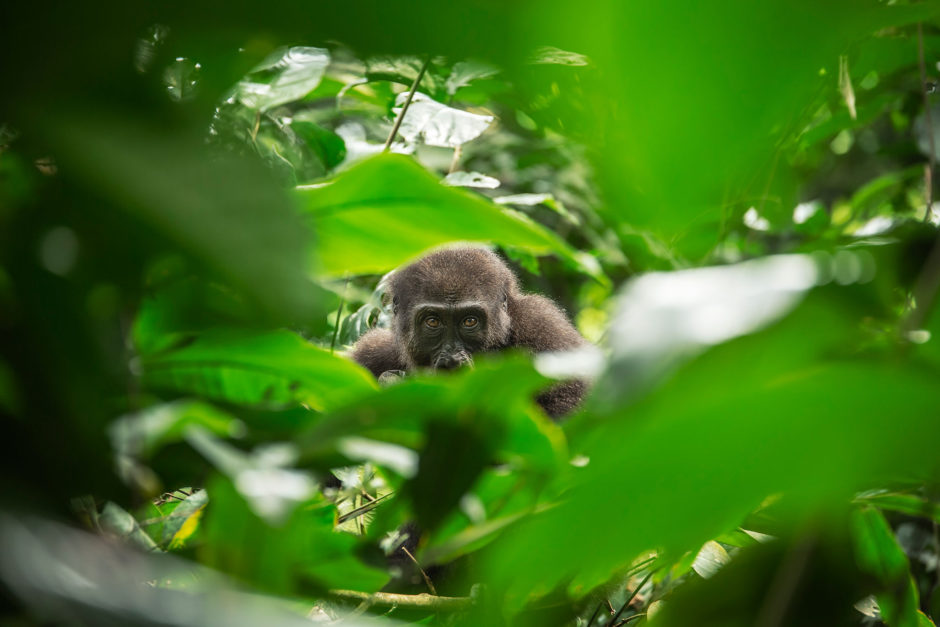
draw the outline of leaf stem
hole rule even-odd
[[[404,607],[409,608],[421,608],[439,611],[459,611],[469,608],[473,602],[472,597],[454,597],[436,596],[425,593],[414,595],[409,595],[381,592],[377,592],[373,594],[351,590],[330,590],[328,594],[335,598],[368,602],[372,605]]]
[[[412,101],[414,95],[419,84],[430,64],[431,60],[431,55],[429,54],[411,86],[410,90],[401,110],[396,119],[393,127],[384,145],[383,152],[387,152],[397,134],[403,119]]]
[[[340,326],[340,322],[342,313],[345,303],[346,294],[349,281],[348,275],[344,281],[344,286],[336,316],[335,326],[331,342],[330,353],[334,354],[337,339]]]

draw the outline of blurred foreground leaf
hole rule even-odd
[[[518,247],[540,254],[555,253],[569,259],[574,259],[574,252],[555,235],[519,214],[510,213],[479,196],[444,185],[411,159],[400,155],[384,154],[372,158],[337,176],[334,181],[321,187],[298,190],[297,194],[312,223],[320,242],[315,251],[315,267],[326,275],[337,276],[386,272],[415,257],[431,247],[452,241],[480,241]]]
[[[310,235],[293,209],[289,199],[259,167],[237,159],[210,154],[196,137],[166,133],[112,113],[108,119],[99,113],[88,111],[58,118],[48,138],[66,175],[80,178],[81,184],[106,197],[112,204],[199,261],[247,295],[254,306],[276,320],[293,322],[317,317],[317,289],[304,272]]]

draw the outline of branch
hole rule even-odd
[[[383,152],[387,152],[397,134],[403,119],[412,101],[414,95],[419,84],[430,64],[431,56],[429,55],[421,68],[411,87],[407,97],[391,131],[384,145]]]
[[[455,612],[470,608],[474,600],[470,597],[455,597],[435,596],[425,593],[414,595],[409,595],[381,592],[371,594],[363,592],[350,590],[330,590],[328,594],[334,598],[363,602],[373,605],[425,609],[437,611]]]

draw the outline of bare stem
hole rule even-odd
[[[404,546],[400,546],[401,550],[411,559],[420,572],[431,594],[436,596],[437,592],[430,578],[410,551]]]
[[[392,143],[397,134],[403,119],[412,101],[414,95],[419,84],[430,64],[431,58],[429,54],[426,60],[412,84],[405,102],[395,121],[394,125],[385,143],[383,150],[385,153],[389,150]]]
[[[438,611],[460,611],[469,608],[473,602],[472,597],[452,597],[436,596],[424,593],[416,595],[409,595],[381,592],[377,592],[373,594],[351,590],[330,590],[329,595],[334,598],[371,603],[371,605],[413,608],[420,608]]]
[[[334,352],[340,326],[340,322],[342,313],[345,303],[346,292],[348,287],[349,280],[348,275],[344,283],[343,293],[342,293],[339,307],[337,311],[334,331],[331,342],[330,353],[333,354]]]

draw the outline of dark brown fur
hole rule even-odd
[[[414,306],[430,302],[452,304],[467,302],[481,303],[485,309],[487,325],[473,352],[496,351],[514,347],[524,348],[534,353],[575,349],[586,342],[570,323],[564,313],[550,300],[541,296],[522,293],[512,272],[493,252],[482,248],[460,247],[434,252],[399,270],[391,278],[388,292],[393,304],[393,319],[390,329],[374,329],[363,335],[353,348],[352,358],[378,377],[384,372],[398,370],[405,371],[434,366],[423,353],[414,332],[415,322]],[[550,417],[558,417],[570,412],[580,403],[586,388],[583,382],[571,381],[553,386],[536,399]]]

